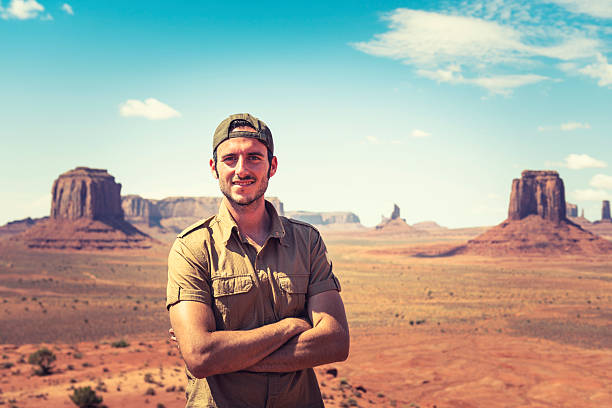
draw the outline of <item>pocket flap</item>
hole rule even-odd
[[[214,297],[218,297],[231,295],[245,293],[251,290],[253,286],[253,282],[251,276],[247,275],[241,276],[219,277],[214,278],[212,282],[213,294]]]
[[[285,292],[290,293],[298,293],[302,294],[307,292],[309,275],[279,275],[277,276],[279,285]]]

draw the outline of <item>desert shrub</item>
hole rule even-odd
[[[75,352],[73,355],[74,358],[77,359],[81,359],[83,356],[84,355],[80,352]]]
[[[145,391],[145,395],[150,395],[152,396],[156,394],[155,389],[154,389],[151,387],[150,387]]]
[[[157,408],[165,408],[165,405],[161,403],[158,403],[157,406]]]
[[[122,348],[129,347],[129,343],[123,339],[116,341],[111,343],[111,347],[118,348]]]
[[[13,367],[14,365],[15,364],[11,362],[7,362],[0,365],[0,366],[5,369],[9,369]]]
[[[353,407],[357,407],[358,405],[357,401],[351,398],[341,402],[340,405],[343,408]]]
[[[56,355],[50,350],[46,348],[42,348],[29,355],[28,363],[34,365],[38,365],[39,368],[34,371],[37,375],[50,375],[53,368],[53,363],[56,359]]]
[[[146,373],[144,376],[144,382],[149,383],[155,383],[154,378],[153,380],[153,375],[150,373]]]
[[[96,408],[100,407],[103,400],[103,398],[98,396],[94,390],[93,391],[89,385],[85,387],[80,387],[75,389],[70,397],[74,404],[81,408]]]

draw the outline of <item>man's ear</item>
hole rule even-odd
[[[273,156],[270,165],[269,177],[272,177],[276,172],[278,163],[277,162],[277,157],[275,156]]]
[[[216,169],[216,164],[214,160],[215,159],[210,159],[209,164],[211,171],[212,174],[214,178],[218,180],[218,173]]]

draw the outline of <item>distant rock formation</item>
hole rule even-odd
[[[124,220],[120,193],[121,187],[106,170],[79,167],[62,174],[54,181],[52,189],[52,201],[50,218],[39,222],[18,236],[31,248],[80,249],[118,249],[147,248],[152,246],[152,239]]]
[[[602,213],[601,220],[604,221],[612,221],[610,210],[610,201],[605,199],[602,203]]]
[[[400,210],[399,206],[396,205],[398,204],[394,204],[394,208],[391,214],[391,215],[390,219],[392,220],[400,218]]]
[[[123,218],[120,194],[121,187],[107,171],[102,169],[92,169],[84,167],[79,167],[62,174],[54,181],[52,189],[52,202],[50,215],[52,219],[74,220],[82,218],[101,220],[119,220]]]
[[[359,217],[355,214],[351,212],[319,212],[297,211],[292,211],[290,212],[284,212],[286,217],[298,220],[317,226],[333,227],[337,229],[347,228],[350,229],[362,227]]]
[[[379,224],[375,226],[375,231],[380,232],[386,233],[399,234],[418,235],[427,234],[425,230],[413,228],[413,227],[406,223],[404,219],[400,217],[400,208],[394,203],[394,207],[390,217],[388,218],[382,216],[382,220]]]
[[[566,219],[566,208],[564,186],[561,179],[556,171],[536,171],[526,170],[522,172],[521,179],[513,179],[508,216],[508,220],[519,220],[531,215],[537,215],[544,219],[557,223]]]
[[[121,196],[121,206],[127,221],[150,233],[155,233],[177,234],[185,228],[201,219],[210,217],[218,212],[222,197],[170,197],[159,200],[149,199],[136,195]],[[284,215],[283,204],[277,197],[266,197],[275,207],[280,215]]]
[[[577,218],[578,216],[578,206],[575,204],[570,203],[566,203],[566,213],[567,217]]]
[[[522,172],[522,178],[513,180],[508,217],[505,221],[468,242],[466,246],[452,252],[496,256],[515,256],[523,254],[545,255],[570,254],[595,255],[612,253],[612,243],[583,229],[566,218],[566,206],[563,182],[556,171],[533,171],[527,170]]]

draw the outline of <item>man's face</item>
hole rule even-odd
[[[247,206],[262,197],[267,189],[269,177],[275,175],[277,164],[276,156],[272,158],[272,162],[268,164],[267,149],[264,144],[253,138],[236,137],[226,140],[217,147],[217,162],[210,161],[211,170],[214,177],[218,179],[221,191],[230,202],[243,206]]]

